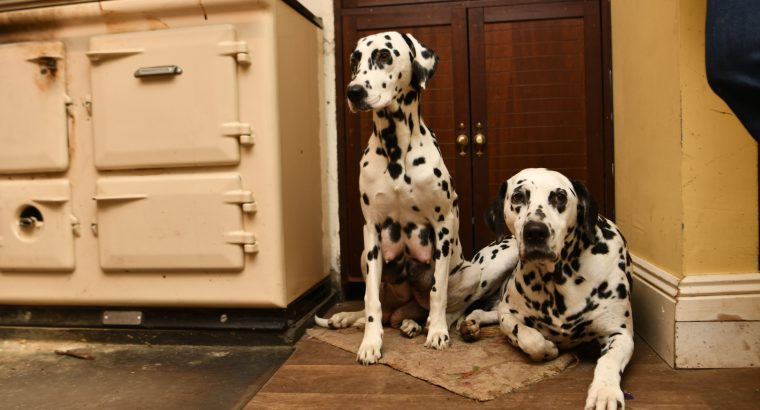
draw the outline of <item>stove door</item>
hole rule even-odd
[[[240,176],[236,174],[192,174],[184,175],[132,176],[100,178],[97,183],[97,231],[99,246],[100,266],[107,271],[197,271],[201,270],[222,271],[241,271],[244,266],[244,253],[257,251],[254,235],[243,230],[243,213],[255,211],[253,193],[242,189]]]
[[[46,41],[44,42],[29,42],[0,45],[0,89],[2,93],[0,100],[0,167],[0,173],[63,171],[68,168],[67,111],[66,106],[69,99],[66,92],[66,63],[63,43],[59,41]]]
[[[238,121],[237,70],[239,65],[245,66],[249,60],[246,43],[237,41],[234,27],[227,25],[212,26],[105,35],[91,38],[88,56],[91,62],[92,108],[93,129],[95,140],[95,166],[100,169],[136,169],[143,168],[237,164],[240,159],[240,144],[251,144],[251,126]]]
[[[70,201],[71,191],[69,181],[62,179],[51,180],[0,181],[0,271],[72,271],[75,267],[74,244],[74,229],[79,226],[72,214]]]

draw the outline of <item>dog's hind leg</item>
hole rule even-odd
[[[459,266],[455,267],[450,271],[448,287],[448,294],[446,318],[447,324],[449,328],[462,318],[469,306],[478,299],[479,287],[482,274],[480,267],[464,260]]]
[[[447,314],[447,321],[450,326],[458,321],[457,326],[461,326],[464,314],[474,303],[478,303],[483,310],[489,310],[496,305],[489,302],[484,305],[483,301],[498,293],[503,294],[504,286],[512,275],[519,259],[517,248],[512,237],[491,244],[481,250],[473,257],[472,262],[464,262],[450,272]]]
[[[422,330],[422,326],[416,321],[412,319],[404,319],[400,327],[400,330],[403,335],[409,338],[413,338],[417,336]]]
[[[419,324],[419,322],[425,320],[428,313],[416,300],[411,300],[411,301],[395,310],[391,315],[390,320],[391,327],[400,329],[402,334],[407,337],[412,338],[416,336],[421,332],[422,328]]]

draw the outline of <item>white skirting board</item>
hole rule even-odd
[[[639,257],[633,256],[634,280],[632,299],[636,332],[670,365],[677,368],[719,368],[760,367],[760,273],[734,274],[718,274],[691,276],[679,279],[660,268]]]

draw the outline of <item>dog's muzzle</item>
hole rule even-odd
[[[366,98],[369,96],[365,88],[361,85],[356,84],[348,87],[347,92],[347,98],[353,108],[359,110],[365,110],[370,109],[366,102]]]
[[[529,261],[536,260],[556,260],[556,254],[550,250],[548,244],[550,233],[547,225],[540,222],[531,221],[526,223],[523,229],[522,240],[523,240],[525,255],[524,253],[524,258]]]

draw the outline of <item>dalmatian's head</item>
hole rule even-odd
[[[415,92],[425,88],[426,83],[433,74],[438,62],[438,57],[432,50],[427,48],[411,35],[395,32],[386,32],[368,36],[359,40],[350,56],[351,80],[347,89],[347,97],[350,109],[354,112],[358,110],[378,110],[386,107],[395,102],[401,102],[411,89]]]
[[[597,219],[597,205],[583,184],[577,181],[572,182],[560,173],[545,169],[530,168],[522,170],[502,184],[498,198],[487,214],[488,223],[498,233],[506,228],[514,235],[519,245],[519,256],[522,263],[533,262],[543,263],[553,270],[553,265],[558,261],[566,241],[572,235],[578,235],[591,243],[595,242],[595,227]]]

